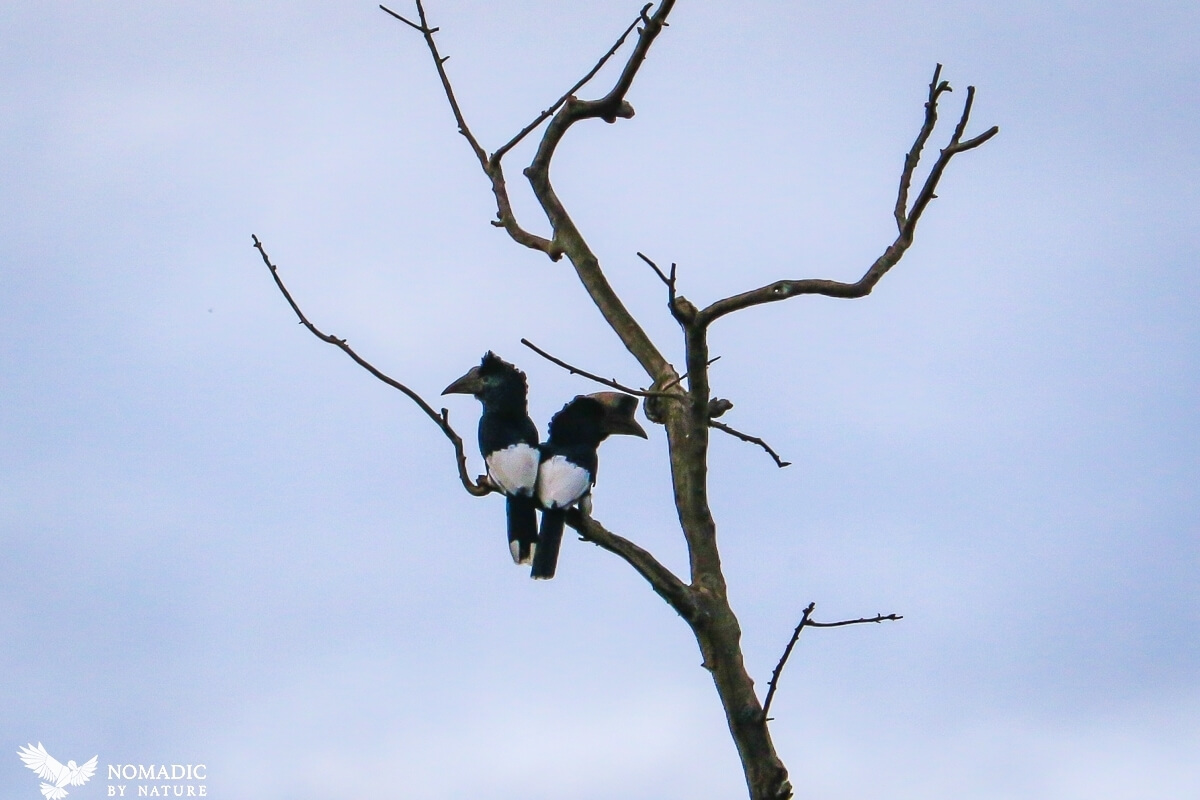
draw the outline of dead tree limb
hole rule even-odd
[[[609,531],[597,521],[576,508],[567,513],[566,523],[579,533],[581,538],[619,556],[633,567],[670,606],[686,620],[695,624],[699,612],[691,588],[664,566],[650,553],[631,541]]]
[[[719,300],[700,311],[696,323],[705,326],[728,314],[754,306],[783,300],[802,295],[821,295],[837,298],[858,298],[868,295],[883,276],[898,263],[913,242],[916,226],[929,203],[936,198],[936,188],[946,168],[954,156],[980,146],[998,133],[999,128],[995,126],[968,140],[962,140],[972,110],[975,88],[969,87],[959,120],[946,147],[942,149],[911,208],[906,208],[910,185],[924,146],[937,124],[937,105],[941,94],[952,91],[948,82],[940,79],[942,66],[938,64],[929,87],[924,122],[912,147],[905,158],[894,214],[898,228],[898,236],[876,260],[858,281],[848,283],[825,279],[780,280],[759,288]]]
[[[422,2],[416,1],[420,24],[414,23],[381,4],[382,10],[421,33],[429,50],[446,97],[456,121],[459,133],[466,139],[490,182],[497,207],[497,218],[494,224],[505,229],[512,239],[523,246],[545,253],[555,260],[561,256],[556,253],[550,240],[527,231],[518,223],[512,208],[504,173],[499,160],[489,159],[484,149],[471,131],[455,95],[444,65],[447,57],[440,55],[434,36],[439,29],[429,27]]]
[[[568,257],[586,291],[612,329],[654,382],[674,377],[674,370],[618,297],[602,271],[598,260],[555,192],[550,179],[550,164],[559,144],[573,124],[588,119],[602,119],[610,123],[619,118],[631,118],[635,112],[625,97],[652,44],[662,30],[675,0],[664,0],[638,31],[638,39],[620,75],[611,90],[599,100],[583,101],[571,96],[556,113],[545,130],[535,156],[525,174],[542,209],[551,225],[555,248]]]
[[[624,385],[612,379],[604,378],[557,358],[523,337],[520,342],[543,358],[566,370],[571,374],[580,376],[631,395],[646,398],[661,398],[680,399],[680,394],[674,393],[637,389]]]
[[[867,618],[862,618],[832,622],[818,622],[810,620],[807,623],[807,627],[822,628],[830,628],[861,624],[877,624],[886,621],[898,621],[904,618],[901,615],[893,613],[888,615],[880,614]]]
[[[764,440],[760,438],[746,434],[733,428],[727,424],[710,419],[709,425],[729,435],[751,444],[755,444],[764,450],[775,462],[779,468],[790,466],[792,462],[784,461],[774,449]]]
[[[880,614],[870,618],[863,618],[827,623],[816,622],[811,619],[811,615],[815,608],[815,602],[811,602],[803,611],[802,616],[772,673],[762,710],[765,720],[770,721],[768,714],[776,692],[781,674],[804,628],[808,627],[821,628],[829,628],[868,623],[881,623],[885,621],[897,621],[903,619],[902,615],[892,614],[884,615]]]
[[[549,178],[549,165],[555,149],[568,129],[581,119],[600,118],[610,122],[633,116],[633,110],[624,98],[649,48],[664,26],[675,0],[664,0],[652,17],[645,17],[645,8],[639,16],[638,41],[614,86],[602,99],[582,102],[569,93],[560,103],[544,134],[532,164],[524,171],[552,228],[551,240],[531,234],[518,224],[513,213],[501,162],[506,150],[498,150],[499,157],[490,158],[468,126],[444,66],[446,59],[439,50],[433,35],[438,29],[429,26],[422,0],[415,0],[420,22],[416,24],[381,5],[382,10],[422,33],[460,132],[467,140],[484,173],[489,177],[497,203],[497,226],[505,229],[514,241],[545,253],[554,261],[566,254],[596,306],[652,379],[674,376],[669,364],[620,300],[600,269],[598,260],[554,193]],[[628,35],[628,30],[577,86],[582,87],[620,46]]]
[[[446,408],[436,411],[414,390],[384,373],[357,353],[344,339],[325,333],[316,327],[305,315],[282,280],[275,264],[271,262],[263,244],[256,235],[252,235],[253,245],[272,275],[276,285],[295,313],[300,323],[319,339],[337,347],[347,354],[353,361],[384,383],[406,395],[438,426],[453,446],[460,480],[467,492],[475,496],[483,496],[493,491],[486,481],[473,482],[468,474],[466,457],[462,440],[449,423],[449,414]]]
[[[677,305],[678,298],[677,289],[677,264],[673,261],[668,275],[652,260],[639,251],[636,255],[648,265],[649,265],[666,287],[668,292],[668,308],[673,317],[681,324],[685,324],[686,320],[682,315],[685,307]]]
[[[645,18],[645,12],[653,5],[648,3],[643,8],[638,18],[629,25],[613,45],[581,79],[569,89],[553,104],[507,142],[493,153],[490,160],[495,163],[499,163],[503,156],[552,115],[580,89],[589,82],[621,47],[640,21]]]
[[[815,602],[811,602],[803,611],[801,620],[796,627],[777,664],[772,673],[768,686],[768,690],[764,700],[762,712],[765,720],[771,720],[768,715],[778,684],[779,678],[798,640],[803,629],[806,625],[812,612],[815,608]]]

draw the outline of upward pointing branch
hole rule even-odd
[[[477,158],[486,171],[487,163],[487,154],[470,129],[458,103],[444,65],[449,56],[441,57],[433,36],[440,28],[429,28],[422,0],[415,0],[420,22],[419,26],[382,5],[378,6],[388,14],[421,32],[432,56],[440,80],[458,126],[459,133],[466,138]]]
[[[445,94],[457,124],[459,133],[467,140],[475,156],[491,183],[497,207],[497,217],[493,224],[506,230],[512,239],[523,246],[545,253],[555,260],[558,258],[550,240],[527,231],[517,221],[508,193],[505,177],[499,159],[489,159],[484,149],[470,129],[456,97],[444,65],[447,58],[440,54],[434,35],[440,29],[429,27],[421,0],[416,1],[420,21],[419,25],[380,4],[381,9],[398,20],[420,32],[429,50]]]
[[[923,149],[937,123],[937,104],[941,94],[952,91],[950,85],[940,78],[942,66],[938,64],[930,83],[923,124],[912,147],[906,156],[894,212],[898,230],[897,237],[875,261],[859,280],[851,283],[825,279],[780,280],[762,287],[716,301],[698,313],[697,324],[708,326],[717,319],[739,310],[802,295],[820,295],[839,298],[858,298],[868,295],[887,272],[899,262],[912,244],[916,226],[929,203],[936,198],[936,189],[945,170],[954,156],[980,146],[998,133],[996,125],[971,139],[962,140],[973,106],[975,88],[968,87],[966,100],[959,120],[947,146],[940,151],[938,157],[910,209],[906,207],[913,174]]]
[[[525,137],[547,119],[580,89],[590,81],[620,48],[627,38],[644,16],[645,12],[652,4],[647,4],[642,10],[642,14],[629,25],[606,54],[602,56],[590,70],[554,103],[493,154],[491,160],[498,163],[502,157]]]
[[[571,93],[565,95],[489,158],[467,124],[444,66],[446,59],[439,51],[433,34],[439,29],[429,26],[422,0],[415,0],[420,23],[409,20],[382,5],[384,11],[423,35],[460,132],[467,140],[482,168],[491,181],[497,204],[497,219],[493,224],[504,228],[516,242],[546,254],[556,262],[566,253],[594,303],[629,351],[653,380],[675,375],[669,364],[616,294],[600,269],[598,261],[555,194],[549,180],[550,161],[562,136],[578,120],[598,116],[611,122],[620,117],[632,117],[633,110],[624,99],[652,43],[664,26],[675,0],[664,0],[653,16],[646,17],[646,5],[638,17],[642,23],[637,44],[613,88],[600,100],[585,102],[577,100]],[[517,143],[551,114],[555,114],[544,135],[533,162],[525,172],[554,231],[551,240],[532,234],[518,224],[508,194],[500,159]],[[594,76],[626,39],[635,22],[571,91],[579,89]]]

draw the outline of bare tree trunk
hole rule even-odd
[[[667,412],[667,428],[676,508],[688,546],[692,588],[698,612],[689,622],[703,655],[703,666],[710,671],[741,761],[751,800],[785,800],[793,795],[786,769],[775,750],[753,681],[745,668],[741,646],[741,627],[729,601],[718,548],[716,526],[708,502],[709,389],[706,329],[695,322],[694,308],[683,298],[673,299],[673,308],[686,336],[690,403],[672,403]]]

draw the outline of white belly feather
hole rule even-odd
[[[546,508],[565,508],[571,506],[591,490],[591,477],[588,471],[570,462],[563,456],[554,456],[541,463],[537,476],[537,497],[539,504]]]
[[[489,480],[507,495],[522,495],[529,496],[533,494],[537,479],[540,454],[536,447],[526,444],[516,444],[491,454],[485,459]]]

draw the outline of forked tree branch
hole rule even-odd
[[[654,41],[668,23],[666,21],[674,5],[675,0],[662,0],[653,16],[647,16],[646,12],[653,4],[647,4],[641,9],[640,20],[644,25],[639,31],[639,40],[615,85],[605,97],[591,103],[584,103],[582,112],[603,118],[608,122],[614,122],[624,109],[625,97],[631,86]],[[630,115],[633,109],[628,108]]]
[[[318,339],[338,347],[356,363],[381,381],[406,395],[439,427],[453,445],[460,479],[465,489],[474,496],[484,496],[493,490],[485,481],[473,482],[469,476],[466,457],[462,440],[450,425],[448,410],[444,408],[439,412],[434,410],[418,393],[384,373],[362,357],[350,347],[345,339],[321,332],[305,315],[280,277],[277,267],[271,261],[262,243],[256,235],[252,235],[253,243],[271,274],[277,286],[302,324]]]
[[[676,295],[677,269],[677,264],[672,262],[669,275],[663,272],[654,261],[639,251],[636,254],[642,261],[649,265],[663,283],[667,287],[669,306],[673,306]]]
[[[497,206],[497,219],[492,224],[504,228],[512,239],[523,246],[542,252],[556,260],[560,256],[554,249],[550,240],[536,235],[522,228],[516,219],[509,196],[505,178],[499,159],[489,159],[484,149],[471,131],[455,95],[444,65],[446,59],[440,53],[433,35],[440,29],[429,27],[421,0],[415,0],[420,22],[416,24],[381,4],[380,9],[421,33],[429,50],[446,97],[456,121],[459,132],[468,142],[476,158],[490,181]]]
[[[953,91],[948,82],[940,80],[942,65],[937,63],[929,88],[928,98],[925,104],[925,121],[912,147],[905,158],[894,213],[899,232],[903,232],[908,216],[908,195],[913,174],[919,163],[922,151],[936,125],[937,117],[937,101],[942,93]]]
[[[777,664],[768,685],[768,690],[763,705],[762,712],[763,718],[769,720],[768,713],[777,689],[780,676],[804,628],[808,627],[821,628],[828,628],[870,623],[881,623],[885,621],[897,621],[903,619],[902,615],[892,614],[884,615],[880,614],[870,618],[863,618],[826,623],[816,622],[811,619],[811,615],[815,608],[815,602],[811,602],[803,611],[801,620],[796,627]]]
[[[566,523],[580,534],[581,538],[615,554],[631,565],[671,607],[685,619],[693,623],[697,621],[699,612],[692,589],[647,551],[627,539],[611,532],[593,518],[584,514],[577,508],[573,508],[566,513]]]
[[[643,8],[638,18],[633,21],[620,36],[614,44],[581,79],[563,94],[559,99],[524,128],[510,140],[495,151],[491,157],[491,161],[498,164],[505,154],[520,142],[527,135],[548,119],[571,97],[594,77],[607,62],[620,48],[639,22],[644,19],[646,10],[650,8],[652,4],[648,3]]]
[[[532,163],[525,171],[538,201],[553,229],[553,241],[557,250],[567,255],[593,302],[630,353],[636,358],[653,382],[669,378],[674,375],[669,364],[611,287],[601,269],[599,261],[576,226],[551,184],[549,173],[551,162],[558,145],[570,127],[580,120],[598,118],[612,123],[618,118],[631,118],[634,112],[625,97],[652,44],[666,24],[666,19],[674,5],[674,0],[662,0],[652,16],[646,17],[643,10],[643,25],[638,30],[638,40],[613,88],[603,98],[586,102],[570,96],[554,116],[544,133]]]
[[[433,37],[438,28],[430,28],[421,0],[415,0],[420,23],[415,23],[382,6],[383,10],[421,33],[427,45],[461,134],[467,139],[484,172],[490,178],[497,205],[497,219],[493,224],[503,228],[520,244],[545,253],[554,261],[567,254],[581,281],[603,316],[653,380],[670,375],[670,365],[624,306],[599,268],[599,263],[550,186],[548,171],[551,157],[566,130],[579,119],[599,117],[611,122],[618,117],[630,117],[634,113],[624,98],[650,46],[664,26],[674,0],[663,0],[653,16],[647,17],[645,6],[639,16],[638,42],[612,90],[600,100],[583,102],[569,93],[552,106],[553,118],[544,134],[533,163],[525,172],[553,229],[553,238],[548,240],[527,231],[518,224],[512,209],[500,159],[507,151],[503,147],[490,159],[467,125],[444,67],[445,58],[441,54]],[[581,88],[618,49],[628,35],[628,29],[575,88]],[[547,118],[540,115],[531,126],[519,133],[504,147],[511,147]]]
[[[906,209],[910,185],[922,151],[937,122],[937,104],[941,94],[952,91],[947,82],[940,80],[941,64],[936,67],[929,89],[924,122],[912,147],[905,158],[894,214],[899,231],[894,241],[857,282],[849,283],[825,279],[781,280],[753,290],[719,300],[699,312],[695,323],[705,326],[726,315],[747,308],[803,295],[820,295],[838,298],[859,298],[867,295],[887,272],[899,262],[912,243],[916,226],[929,203],[936,198],[936,188],[948,164],[955,155],[978,147],[996,135],[1000,129],[995,126],[972,138],[963,140],[973,104],[975,88],[969,86],[961,115],[947,146],[943,148],[910,209]]]

